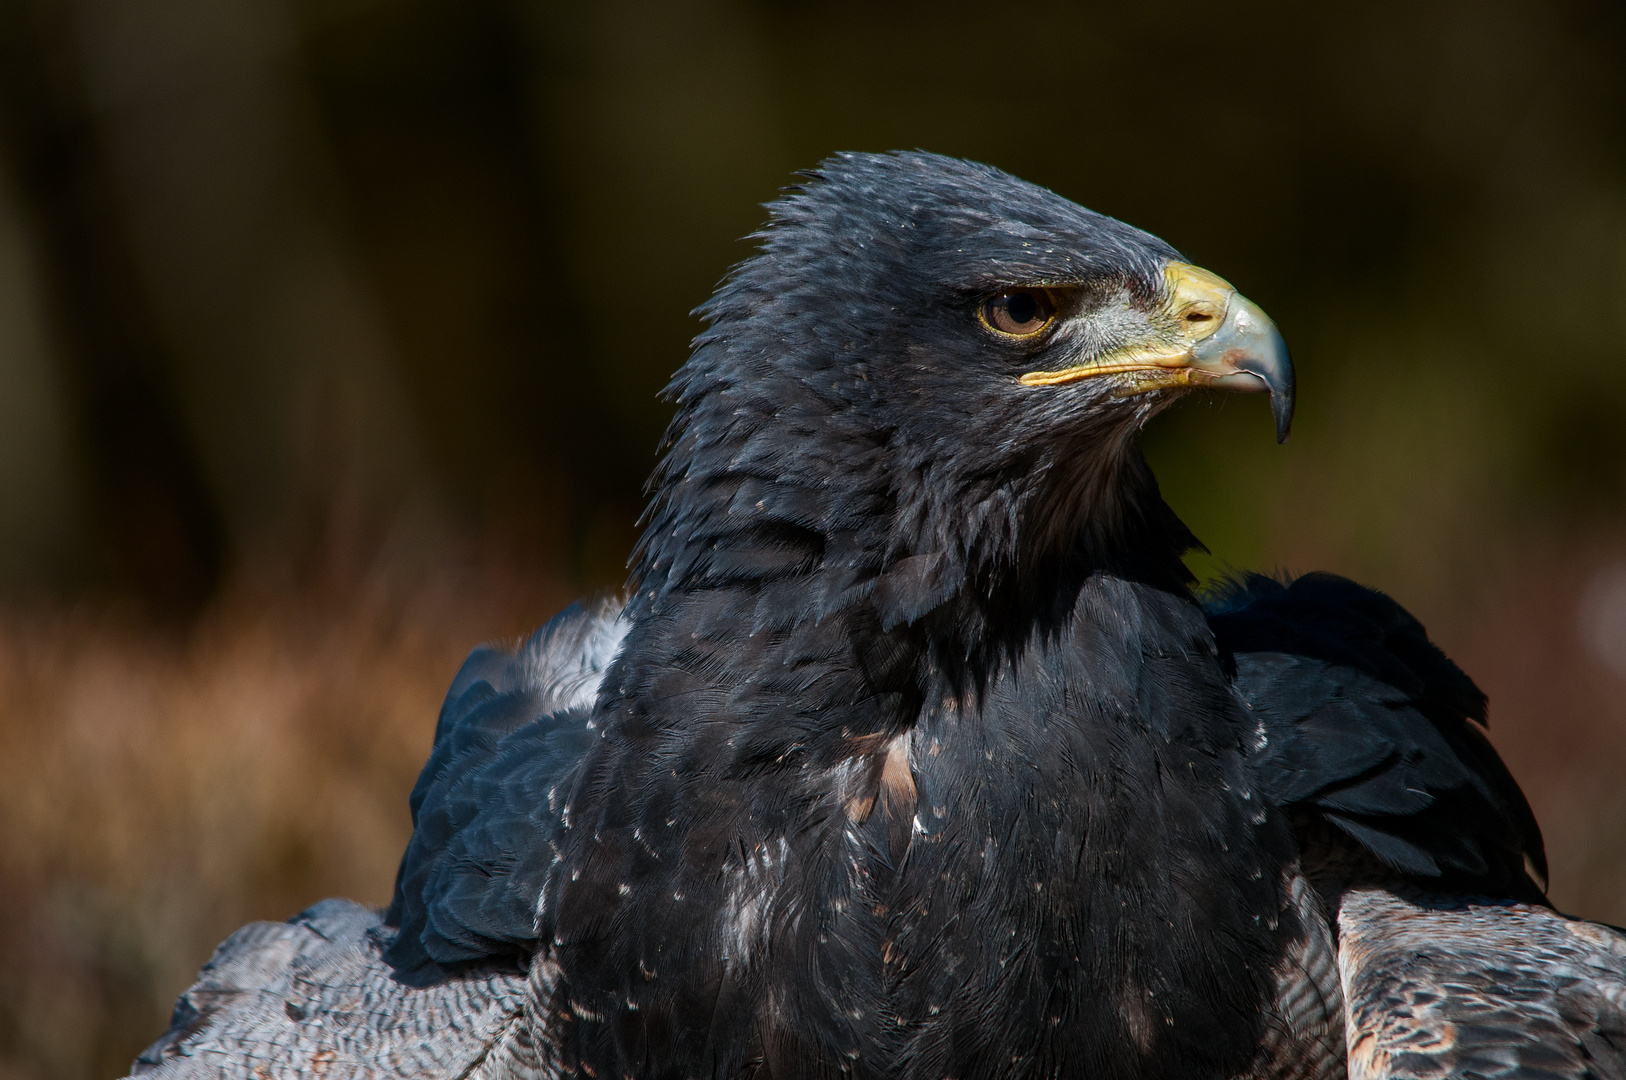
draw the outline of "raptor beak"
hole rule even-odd
[[[1195,343],[1190,350],[1190,370],[1209,374],[1208,385],[1235,392],[1269,392],[1278,443],[1284,443],[1289,436],[1295,397],[1295,373],[1285,341],[1274,323],[1258,306],[1232,290],[1229,295],[1224,317],[1218,329]]]
[[[1053,386],[1101,375],[1122,375],[1122,392],[1131,394],[1175,386],[1203,386],[1237,392],[1269,392],[1278,442],[1287,440],[1294,408],[1295,380],[1293,365],[1284,340],[1271,319],[1224,280],[1203,269],[1184,263],[1169,263],[1165,268],[1165,298],[1162,306],[1163,327],[1151,341],[1128,344],[1065,370],[1029,372],[1018,381],[1027,386]]]

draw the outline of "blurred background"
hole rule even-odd
[[[699,325],[688,313],[736,260],[778,188],[834,150],[920,147],[987,161],[1161,235],[1261,303],[1282,325],[1300,366],[1301,404],[1292,442],[1276,448],[1263,400],[1193,400],[1144,435],[1170,500],[1212,549],[1194,568],[1331,569],[1391,591],[1491,695],[1493,734],[1543,819],[1561,907],[1626,923],[1626,64],[1626,7],[1610,2],[1126,3],[1018,5],[654,1],[554,6],[518,0],[0,0],[0,1079],[119,1076],[220,939],[244,920],[284,917],[329,894],[385,903],[442,690],[472,644],[521,634],[579,594],[619,583],[667,407],[656,396]]]

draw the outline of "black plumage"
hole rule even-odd
[[[773,206],[758,249],[701,310],[708,325],[668,391],[677,405],[624,600],[567,610],[513,655],[477,650],[453,684],[412,802],[415,827],[388,915],[348,952],[298,946],[409,1018],[390,1029],[415,1032],[478,989],[497,1034],[441,1047],[414,1034],[388,1043],[399,1060],[460,1061],[458,1075],[625,1077],[1442,1077],[1498,1065],[1624,1060],[1626,941],[1551,913],[1529,871],[1545,874],[1540,836],[1524,798],[1484,736],[1485,698],[1389,598],[1332,576],[1240,580],[1201,603],[1181,558],[1197,542],[1163,501],[1132,436],[1149,417],[1192,388],[1271,390],[1280,438],[1292,413],[1292,366],[1264,313],[1159,240],[985,166],[908,152],[834,157]],[[324,1013],[320,1039],[280,1015],[227,1010],[174,1045],[301,1048],[359,1038],[354,1014]],[[1521,1001],[1542,1000],[1555,1034],[1473,1021],[1518,1012],[1497,996],[1495,971],[1518,970]],[[1448,961],[1412,967],[1386,936],[1456,931]],[[1570,981],[1539,987],[1540,957],[1562,957]],[[1435,1010],[1446,982],[1478,997]],[[398,989],[379,990],[380,948]],[[244,963],[228,942],[214,966]]]
[[[1539,901],[1541,894],[1527,868],[1545,880],[1547,869],[1539,829],[1521,791],[1485,737],[1486,700],[1477,687],[1428,640],[1422,626],[1388,597],[1333,575],[1311,573],[1287,585],[1255,576],[1209,599],[1210,623],[1237,689],[1266,730],[1267,746],[1256,765],[1266,792],[1276,804],[1299,809],[1335,826],[1394,870],[1465,891]]]
[[[415,827],[397,880],[393,919],[401,928],[389,957],[400,979],[430,983],[490,957],[524,957],[536,947],[535,907],[563,829],[564,781],[597,739],[592,707],[598,684],[625,631],[612,607],[577,605],[563,612],[531,638],[515,657],[485,647],[474,651],[453,680],[437,725],[432,752],[408,801]],[[538,665],[550,665],[544,686],[531,677]],[[571,657],[576,663],[563,669],[549,660],[555,656]]]

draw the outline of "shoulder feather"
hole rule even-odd
[[[1424,879],[1443,879],[1495,895],[1537,900],[1541,892],[1526,874],[1526,864],[1544,879],[1546,868],[1540,832],[1523,794],[1486,737],[1484,694],[1429,640],[1421,624],[1388,596],[1331,574],[1310,574],[1287,583],[1252,575],[1222,590],[1207,604],[1209,621],[1235,688],[1258,723],[1263,745],[1255,760],[1261,786],[1279,805],[1335,827],[1393,870]]]
[[[605,671],[616,657],[627,628],[618,603],[604,602],[567,608],[512,654],[487,647],[473,652],[452,683],[438,723],[434,747],[410,798],[415,830],[402,860],[387,921],[400,932],[386,955],[401,979],[421,983],[437,982],[460,967],[495,957],[522,964],[534,948],[539,905],[569,775],[598,736],[591,713]]]

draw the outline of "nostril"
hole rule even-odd
[[[1214,317],[1210,314],[1205,312],[1196,311],[1185,314],[1185,320],[1191,323],[1195,323],[1209,321]]]

